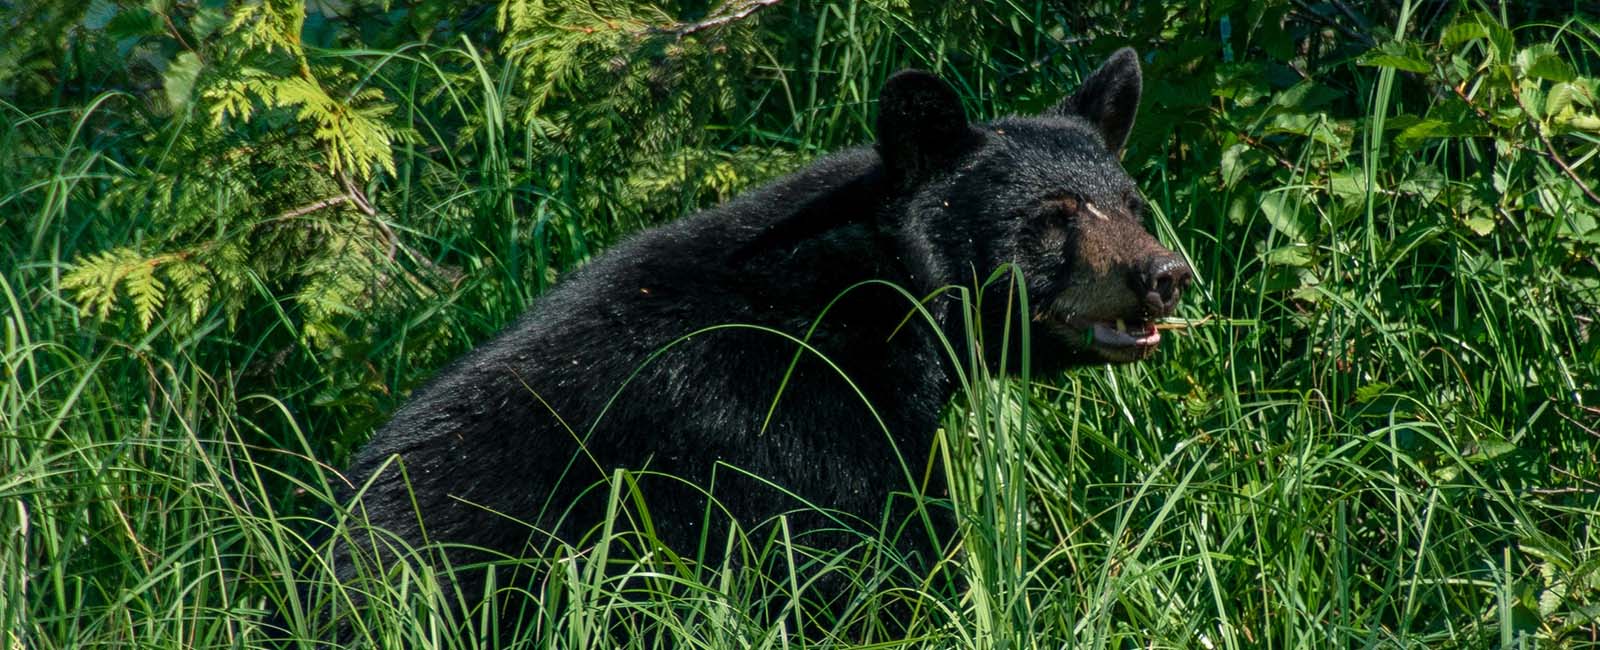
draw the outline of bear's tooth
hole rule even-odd
[[[1124,319],[1118,318],[1115,323],[1116,330],[1123,333],[1128,333]]]

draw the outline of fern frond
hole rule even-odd
[[[188,308],[187,318],[190,324],[197,323],[211,304],[213,284],[209,271],[203,266],[194,262],[182,259],[176,259],[164,266],[165,275],[177,286],[177,294]]]
[[[165,301],[166,286],[156,275],[156,270],[161,261],[160,257],[147,260],[143,263],[129,266],[129,272],[122,278],[127,292],[134,306],[135,314],[143,330],[148,331],[157,314]]]
[[[81,309],[99,318],[106,318],[114,307],[116,299],[116,289],[130,256],[137,259],[137,253],[128,248],[118,248],[87,255],[74,264],[62,280],[62,287],[73,291],[75,301]]]

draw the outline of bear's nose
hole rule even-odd
[[[1146,264],[1140,276],[1139,289],[1143,295],[1144,302],[1154,315],[1159,316],[1169,315],[1174,311],[1184,289],[1192,280],[1192,270],[1181,258],[1171,254],[1153,256]]]

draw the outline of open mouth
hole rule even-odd
[[[1154,321],[1119,319],[1104,321],[1093,320],[1073,322],[1069,324],[1086,347],[1112,362],[1127,362],[1148,358],[1160,344],[1161,335]]]

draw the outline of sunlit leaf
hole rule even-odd
[[[1391,41],[1382,44],[1364,54],[1358,59],[1358,63],[1365,66],[1384,67],[1394,68],[1410,72],[1423,73],[1432,71],[1432,66],[1427,60],[1419,45],[1409,41]]]

